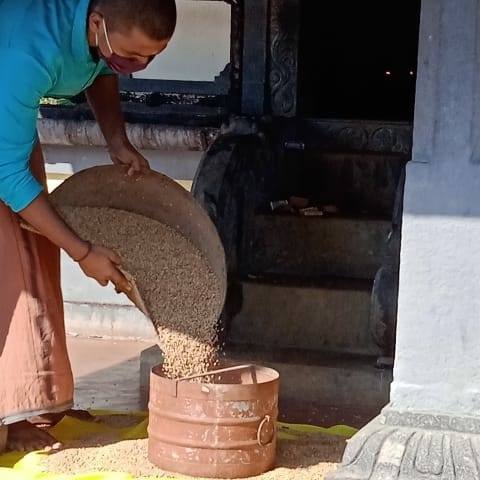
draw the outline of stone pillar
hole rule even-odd
[[[341,468],[329,480],[420,480],[480,479],[480,4],[479,0],[423,0],[422,9],[413,159],[408,165],[405,191],[402,236],[396,357],[390,403],[379,416],[349,442]]]

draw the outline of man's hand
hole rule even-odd
[[[131,285],[121,272],[117,269],[120,264],[120,259],[116,253],[109,249],[99,246],[93,246],[91,250],[88,254],[79,264],[85,275],[96,280],[100,285],[105,286],[110,282],[113,283],[117,292],[123,292],[125,293],[131,291]]]
[[[117,291],[127,292],[131,290],[130,284],[118,268],[120,264],[120,259],[117,254],[106,248],[98,246],[91,246],[83,240],[68,227],[48,201],[47,195],[43,193],[36,198],[30,205],[20,212],[22,219],[34,228],[33,229],[48,238],[59,247],[65,250],[73,260],[82,259],[78,263],[86,275],[95,279],[104,287],[110,281],[114,284]]]
[[[146,158],[138,152],[128,140],[125,140],[117,145],[110,145],[108,148],[110,156],[114,164],[125,165],[129,166],[128,175],[132,175],[137,172],[150,168],[149,164]]]
[[[116,164],[121,164],[129,166],[128,174],[131,175],[142,170],[150,168],[148,162],[133,146],[128,139],[126,133],[124,120],[121,108],[117,75],[102,75],[97,77],[93,84],[86,90],[87,97],[103,134],[106,140],[112,161]]]

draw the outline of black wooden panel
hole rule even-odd
[[[242,113],[246,115],[263,115],[265,110],[266,77],[267,53],[267,46],[268,0],[244,0],[244,27],[243,50],[243,66],[242,107]]]

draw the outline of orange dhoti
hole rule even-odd
[[[0,201],[0,424],[8,425],[40,414],[63,411],[73,407],[73,380],[67,352],[62,297],[60,286],[60,253],[58,248],[45,238],[22,229],[19,224],[19,217]],[[43,159],[41,148],[38,144],[31,156],[31,169],[40,182],[46,183]]]

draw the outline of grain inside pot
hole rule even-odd
[[[164,371],[169,378],[176,378],[206,372],[218,364],[218,317],[221,306],[220,283],[204,256],[189,240],[169,226],[137,214],[111,208],[77,207],[57,207],[64,220],[80,237],[93,243],[113,249],[122,258],[122,268],[134,282],[143,300],[158,334],[160,347],[164,355]]]

